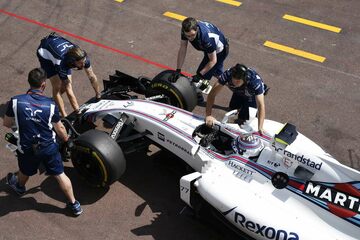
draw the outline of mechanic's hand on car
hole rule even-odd
[[[174,71],[172,75],[169,79],[170,82],[176,82],[181,75],[181,69],[176,69],[176,71]]]
[[[210,84],[210,81],[208,80],[204,80],[200,86],[199,87],[200,90],[202,91],[208,88]]]
[[[264,130],[261,128],[259,128],[258,132],[261,136],[262,135],[264,134]]]
[[[77,117],[82,114],[81,113],[81,112],[79,108],[74,111]]]
[[[212,127],[214,124],[214,123],[216,120],[213,116],[209,115],[210,116],[206,116],[205,121],[205,122],[208,127]]]
[[[205,78],[201,75],[203,74],[198,73],[197,74],[192,76],[192,81],[197,83],[198,82],[202,79],[203,79]]]

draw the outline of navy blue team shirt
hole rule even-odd
[[[227,42],[225,37],[223,33],[214,25],[208,22],[200,21],[198,21],[198,29],[197,34],[194,40],[193,41],[189,41],[196,50],[202,51],[206,53],[211,53],[215,51],[216,51],[217,54],[223,51]],[[181,35],[181,39],[184,40],[188,40],[186,37],[184,32],[182,30]]]
[[[218,79],[219,84],[228,86],[231,91],[233,91],[234,94],[239,95],[250,97],[257,95],[264,94],[265,90],[265,87],[263,81],[260,76],[256,73],[256,71],[250,68],[248,68],[245,74],[245,82],[242,86],[238,87],[235,87],[232,82],[232,70],[231,68],[227,70],[221,75],[220,74],[219,81]]]
[[[16,125],[19,131],[18,145],[18,149],[21,153],[25,153],[23,151],[31,148],[33,144],[40,144],[46,146],[56,142],[55,137],[56,135],[53,129],[52,123],[57,123],[60,119],[59,111],[53,99],[42,95],[40,90],[29,90],[27,94],[18,95],[11,98],[7,108],[6,115],[15,118]]]
[[[50,34],[49,36],[41,40],[41,43],[37,51],[37,55],[41,57],[40,61],[43,59],[49,61],[54,65],[55,71],[59,76],[62,81],[68,79],[67,75],[71,75],[71,68],[66,61],[65,56],[69,49],[78,45],[76,45],[64,38],[58,35],[54,34]],[[85,68],[90,68],[91,64],[88,56],[87,55],[85,64]],[[43,67],[48,74],[50,70]],[[52,76],[48,76],[48,78],[50,77]]]

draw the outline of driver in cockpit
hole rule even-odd
[[[252,134],[244,134],[238,136],[232,140],[231,145],[232,148],[235,153],[251,158],[258,157],[261,151],[263,150],[264,146],[262,142],[255,136]]]

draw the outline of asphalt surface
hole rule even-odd
[[[68,37],[87,51],[91,58],[94,70],[100,81],[117,69],[134,76],[144,75],[152,78],[166,67],[176,68],[176,56],[180,40],[180,22],[163,16],[164,12],[169,11],[215,23],[230,39],[230,54],[224,65],[229,67],[239,62],[256,69],[271,89],[266,99],[266,112],[267,118],[283,122],[290,122],[296,125],[298,130],[321,146],[341,162],[360,171],[359,127],[360,109],[360,24],[360,2],[355,0],[337,1],[325,0],[315,1],[268,1],[264,0],[256,1],[244,0],[239,8],[211,0],[177,1],[173,0],[153,1],[126,0],[122,2],[112,1],[63,1],[57,0],[39,1],[0,0],[0,68],[1,72],[0,103],[0,116],[3,117],[7,102],[11,96],[25,92],[27,88],[27,73],[38,64],[35,52],[41,38],[55,29],[74,35]],[[66,172],[73,182],[75,194],[83,205],[84,215],[73,219],[65,210],[64,199],[54,179],[39,174],[28,182],[28,193],[20,198],[9,191],[3,180],[7,173],[18,169],[15,157],[4,147],[5,143],[2,136],[0,142],[0,239],[158,239],[232,239],[236,238],[221,223],[194,218],[189,210],[182,211],[185,205],[179,198],[178,180],[184,170],[169,155],[156,153],[157,149],[151,149],[146,158],[139,154],[131,155],[125,175],[108,189],[94,189],[87,186],[78,176],[70,163],[66,163]],[[270,41],[326,57],[323,63],[318,62],[268,48],[263,45],[265,41]],[[83,72],[74,72],[74,89],[80,103],[95,95]],[[281,17],[288,14],[341,28],[341,33],[336,33],[285,20]],[[194,73],[203,56],[189,45],[187,58],[183,70],[189,73]],[[221,107],[226,106],[231,95],[227,88],[215,101]],[[221,108],[214,111],[219,120],[224,112]],[[195,112],[204,115],[204,107],[196,107]],[[7,130],[0,125],[0,136],[4,135]],[[50,93],[51,87],[49,83],[46,92]]]

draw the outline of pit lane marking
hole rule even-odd
[[[264,46],[281,51],[292,54],[298,56],[315,61],[323,63],[321,62],[323,62],[327,59],[326,58],[321,56],[304,51],[300,50],[290,47],[276,43],[270,41],[266,41],[264,44]]]
[[[221,2],[226,4],[238,7],[243,3],[237,1],[231,0],[216,0],[217,2]]]
[[[162,14],[164,15],[164,16],[175,19],[181,21],[182,21],[188,17],[179,14],[168,11]]]
[[[295,22],[306,25],[321,29],[326,30],[337,33],[340,33],[341,30],[342,29],[337,27],[310,20],[294,16],[286,14],[283,17],[283,19]]]

